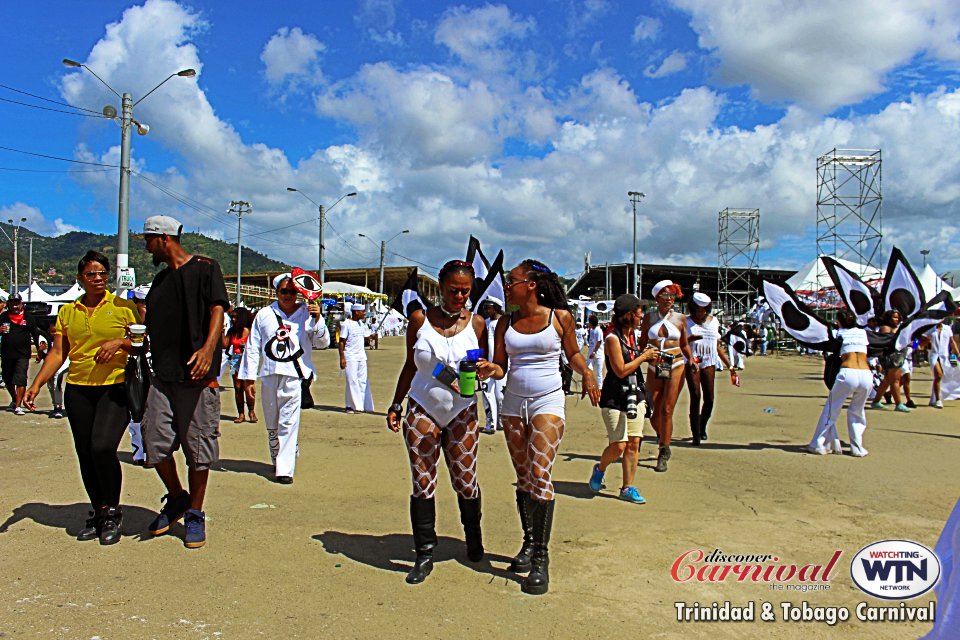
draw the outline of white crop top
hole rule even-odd
[[[435,378],[433,372],[438,363],[443,363],[458,371],[460,361],[466,357],[467,351],[479,348],[477,336],[473,326],[471,314],[466,327],[450,338],[443,336],[426,321],[418,332],[414,349],[414,361],[417,370],[410,387],[409,396],[424,408],[440,427],[445,427],[463,410],[476,402],[476,398],[463,398],[455,391]]]
[[[697,324],[691,317],[687,318],[687,329],[688,337],[700,336],[699,340],[691,340],[690,345],[694,356],[699,357],[701,367],[715,366],[719,363],[718,348],[720,333],[719,321],[714,316],[709,316],[703,324]]]
[[[666,316],[660,317],[656,323],[651,325],[648,329],[648,338],[651,339],[665,338],[669,340],[679,340],[681,336],[679,328],[671,322],[666,321],[673,311],[669,311]],[[666,336],[661,336],[660,331],[661,327],[666,327]],[[655,312],[659,317],[659,311],[655,311]]]
[[[840,329],[836,332],[842,343],[840,354],[843,355],[849,353],[867,353],[868,340],[867,335],[865,330],[858,328],[851,328],[847,329]]]
[[[546,395],[562,388],[560,369],[561,339],[553,324],[553,311],[551,311],[548,324],[543,330],[534,334],[524,334],[516,331],[510,323],[504,337],[506,351],[509,359],[508,376],[505,391],[522,398],[534,398]]]

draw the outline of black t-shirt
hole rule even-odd
[[[626,379],[620,378],[615,375],[609,361],[609,350],[605,353],[606,371],[603,382],[599,404],[600,408],[608,408],[622,411],[626,410],[626,395],[624,389]],[[628,363],[639,356],[640,352],[637,348],[635,337],[628,341],[618,330],[614,330],[609,334],[618,337],[624,364]],[[635,378],[639,390],[637,399],[643,399],[644,395],[643,389],[644,385],[642,376],[638,370],[630,376]]]
[[[32,354],[32,346],[38,343],[40,331],[33,319],[28,315],[24,315],[24,325],[16,324],[10,320],[8,311],[4,311],[0,316],[0,324],[10,324],[10,331],[5,334],[0,334],[0,358],[6,359],[10,358],[14,359],[29,358]]]
[[[216,305],[228,308],[229,302],[220,266],[215,260],[200,256],[194,256],[178,269],[167,268],[156,275],[146,299],[147,307],[146,321],[152,354],[154,374],[163,382],[181,382],[190,379],[190,367],[186,364],[191,355],[203,346],[207,338],[211,316],[211,308]],[[210,369],[204,378],[208,380],[217,376],[221,365],[222,349],[216,348],[213,353]]]

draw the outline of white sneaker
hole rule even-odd
[[[20,407],[16,407],[14,410],[14,414],[20,416],[25,415],[25,411]]]
[[[944,406],[942,402],[943,401],[937,400],[934,406],[939,409],[943,409],[945,407]]]
[[[825,455],[829,453],[829,451],[811,446],[807,445],[806,449],[809,453],[817,455]]]

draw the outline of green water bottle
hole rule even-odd
[[[476,393],[477,371],[477,362],[470,360],[462,360],[459,365],[459,384],[461,397],[468,398],[474,397]]]

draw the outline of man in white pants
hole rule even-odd
[[[598,383],[602,387],[604,361],[605,356],[604,347],[604,338],[603,333],[599,326],[598,318],[594,315],[591,315],[588,322],[590,327],[588,333],[588,349],[587,364],[593,369],[595,377]]]
[[[499,421],[500,411],[503,399],[503,391],[506,379],[496,380],[491,378],[486,381],[487,388],[482,392],[486,419],[486,425],[481,431],[485,434],[493,434],[498,430],[502,430],[502,426]],[[483,315],[486,323],[488,340],[487,349],[487,359],[492,358],[494,346],[494,336],[497,324],[502,315],[503,302],[495,297],[489,296],[484,303]]]
[[[288,272],[274,278],[278,300],[258,312],[254,319],[238,372],[238,379],[243,382],[248,397],[252,402],[256,395],[254,381],[259,376],[261,380],[262,408],[267,430],[268,444],[277,482],[283,484],[292,484],[298,452],[298,436],[301,413],[301,382],[316,376],[311,356],[312,350],[329,347],[330,337],[318,306],[314,303],[302,304],[297,301],[297,291]]]
[[[372,393],[368,382],[367,369],[367,356],[365,351],[366,331],[362,321],[366,311],[365,305],[354,303],[351,307],[351,318],[343,320],[340,327],[340,337],[338,345],[340,358],[340,368],[345,371],[346,378],[345,393],[345,411],[350,414],[358,412],[374,412]]]

